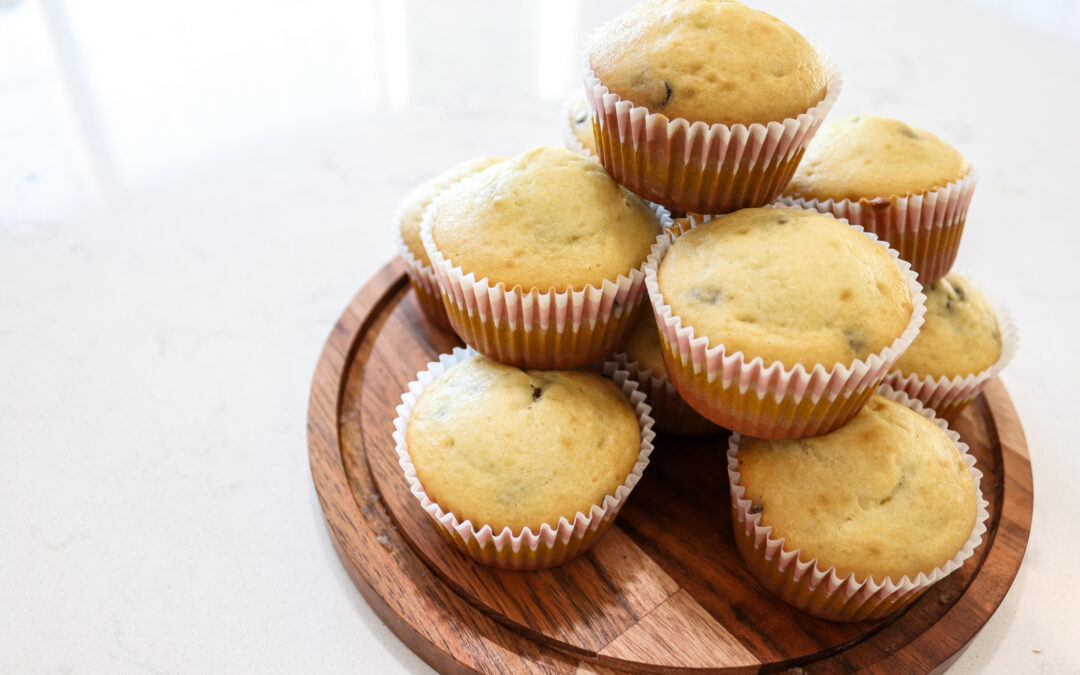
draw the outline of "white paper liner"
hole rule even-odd
[[[401,215],[405,207],[404,201],[397,209],[394,215],[395,231],[395,242],[402,258],[406,264],[410,279],[437,298],[441,295],[437,280],[432,267],[423,265],[420,261],[412,252],[405,243],[400,229]]]
[[[918,399],[926,406],[935,410],[942,409],[941,415],[948,417],[950,407],[966,404],[982,391],[990,379],[997,376],[1013,359],[1019,346],[1019,331],[1014,319],[1005,305],[992,295],[984,291],[981,285],[965,277],[968,284],[974,287],[987,301],[995,313],[1001,338],[1001,352],[998,360],[988,368],[978,373],[951,377],[941,376],[936,379],[929,375],[907,374],[895,370],[887,374],[883,381],[895,390],[902,391],[912,398]]]
[[[951,233],[945,230],[964,224],[978,178],[974,165],[969,165],[968,173],[942,187],[901,196],[892,195],[856,200],[811,199],[781,195],[777,200],[785,204],[818,210],[859,225],[889,242],[898,250],[911,249],[910,261],[925,285],[947,274],[956,256],[960,241],[960,232]]]
[[[887,249],[890,257],[900,269],[908,285],[912,300],[912,314],[906,329],[884,350],[848,364],[838,363],[829,369],[818,363],[809,371],[800,363],[789,369],[777,360],[767,367],[760,356],[747,362],[741,350],[729,355],[722,344],[710,345],[707,336],[696,336],[693,326],[683,326],[681,318],[673,313],[659,289],[657,275],[659,266],[673,240],[668,232],[659,235],[645,266],[645,283],[658,325],[675,354],[685,365],[691,362],[695,373],[706,372],[710,383],[721,377],[724,389],[736,383],[743,394],[753,389],[760,399],[770,393],[779,401],[789,394],[799,401],[807,395],[815,402],[825,395],[832,401],[842,393],[849,394],[878,383],[915,338],[924,320],[926,299],[915,273],[888,244],[859,226],[847,224]],[[689,222],[691,230],[713,219],[707,217],[701,224],[692,216]],[[769,208],[797,208],[771,204]]]
[[[760,123],[726,125],[678,118],[673,119],[630,101],[611,91],[600,81],[591,65],[589,50],[594,40],[590,39],[582,56],[583,79],[588,103],[602,130],[613,124],[617,126],[619,141],[625,144],[629,138],[635,152],[642,152],[647,145],[661,139],[685,136],[685,145],[681,155],[688,166],[691,157],[698,157],[700,170],[713,163],[718,169],[731,157],[737,173],[748,173],[756,167],[767,167],[777,162],[790,160],[807,146],[838,98],[843,84],[843,79],[835,63],[814,44],[815,49],[827,75],[826,95],[819,103],[793,118]],[[647,199],[667,204],[660,194],[643,194],[639,179],[621,175],[620,167],[608,166],[601,153],[601,161],[617,180]],[[773,200],[787,184],[786,180],[780,185],[769,183],[764,197],[756,193],[733,208],[765,204]],[[713,208],[703,208],[699,205],[679,205],[680,210],[692,212],[718,212]]]
[[[565,147],[575,153],[596,161],[597,157],[596,154],[582,144],[575,131],[571,114],[576,104],[585,99],[581,92],[575,89],[566,99],[561,107],[561,111],[563,125],[562,130],[563,139]]]
[[[551,288],[543,292],[537,288],[523,289],[519,285],[508,289],[503,282],[493,283],[486,277],[478,278],[471,272],[466,274],[460,266],[456,266],[439,251],[433,239],[434,218],[442,202],[443,194],[434,199],[425,212],[421,224],[421,237],[440,286],[445,293],[444,301],[453,303],[470,317],[477,317],[499,329],[505,325],[511,331],[545,331],[559,334],[569,331],[576,333],[585,326],[592,330],[599,324],[629,316],[644,298],[644,271],[647,261],[615,279],[604,279],[599,287],[589,284],[580,289],[569,288],[561,292]],[[661,231],[673,224],[669,213],[663,206],[651,205],[657,217]],[[501,346],[485,348],[469,343],[496,360],[503,360],[497,351]],[[582,365],[602,357],[601,353],[574,366]],[[468,344],[471,337],[458,333]]]
[[[807,610],[810,603],[825,605],[838,593],[843,600],[844,620],[860,620],[875,615],[874,610],[880,608],[890,613],[903,607],[905,603],[897,605],[895,600],[916,597],[932,585],[962,566],[980,544],[986,531],[986,523],[989,518],[988,503],[982,496],[981,485],[982,472],[975,466],[976,460],[958,434],[919,401],[882,384],[877,393],[914,410],[942,428],[960,452],[973,477],[977,494],[977,511],[972,533],[954,557],[926,574],[921,572],[913,578],[906,575],[897,580],[887,577],[879,582],[868,575],[860,583],[853,572],[841,578],[833,567],[821,570],[816,558],[803,558],[800,549],[789,550],[784,547],[785,539],[772,537],[772,526],[761,526],[761,514],[751,512],[752,501],[744,498],[746,488],[741,485],[737,458],[741,435],[734,432],[728,441],[727,462],[733,517],[733,528],[743,527],[746,537],[753,535],[755,551],[764,551],[766,560],[774,563],[776,570],[782,573],[790,569],[790,582],[797,585],[809,573],[808,590],[812,595],[803,598],[808,604],[797,608]]]
[[[646,396],[646,400],[651,406],[655,429],[662,432],[694,437],[708,436],[723,433],[724,429],[702,416],[683,399],[665,372],[658,373],[648,368],[642,368],[638,361],[630,361],[627,353],[617,352],[608,357],[602,365],[604,374],[610,378],[615,371],[624,371],[639,384],[639,388]]]
[[[514,556],[500,555],[503,551],[516,553],[524,549],[535,552],[580,538],[613,520],[648,466],[655,436],[650,409],[635,380],[624,371],[613,372],[610,377],[622,390],[636,411],[641,432],[640,451],[632,471],[614,493],[605,496],[601,504],[593,506],[588,514],[577,512],[571,520],[561,516],[555,524],[543,523],[537,532],[526,526],[515,535],[508,526],[496,534],[490,525],[482,525],[478,530],[470,520],[461,521],[451,512],[446,511],[427,495],[417,476],[409,455],[407,443],[407,428],[412,412],[424,389],[439,375],[458,363],[479,354],[475,349],[457,347],[452,353],[440,355],[439,360],[428,364],[427,369],[418,373],[402,397],[402,402],[396,409],[393,437],[400,464],[411,491],[426,512],[449,533],[454,533],[467,543],[475,540],[480,549],[479,562],[519,569],[556,565],[568,560],[549,560],[543,556],[519,559]],[[542,561],[540,565],[528,564],[537,560]]]

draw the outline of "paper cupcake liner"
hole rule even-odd
[[[948,273],[955,261],[966,220],[966,216],[978,178],[975,168],[971,167],[967,174],[945,186],[914,194],[856,200],[820,200],[781,196],[780,201],[789,205],[811,208],[846,219],[883,239],[899,252],[901,258],[911,263],[922,284],[928,285]]]
[[[880,618],[900,610],[915,600],[932,585],[962,566],[982,541],[989,515],[980,487],[982,473],[975,465],[975,458],[957,433],[916,400],[883,384],[877,393],[911,408],[942,428],[959,450],[974,479],[977,495],[977,514],[972,533],[955,556],[929,573],[919,573],[914,579],[905,575],[898,580],[887,577],[879,581],[868,576],[859,582],[853,573],[841,578],[833,567],[821,569],[816,558],[804,557],[800,549],[789,550],[784,547],[785,539],[772,537],[772,526],[761,526],[761,514],[752,512],[752,501],[744,498],[746,488],[741,485],[737,458],[741,435],[735,433],[730,437],[727,458],[734,534],[737,546],[748,568],[763,585],[790,605],[819,617],[835,621],[856,621]]]
[[[399,461],[411,491],[445,536],[464,553],[481,563],[514,570],[533,570],[560,565],[585,552],[611,523],[640,479],[653,449],[653,421],[644,393],[637,391],[637,382],[622,371],[614,371],[610,377],[622,390],[636,411],[641,432],[640,452],[633,469],[621,485],[587,513],[577,512],[573,518],[560,517],[556,523],[545,523],[535,532],[527,526],[515,535],[508,526],[496,534],[489,524],[478,528],[469,520],[461,521],[451,512],[445,510],[428,496],[418,478],[407,447],[407,426],[416,403],[424,389],[441,373],[478,352],[468,348],[455,348],[452,353],[441,355],[438,361],[429,363],[427,369],[419,373],[402,397],[402,404],[397,407],[393,436]]]
[[[561,113],[563,125],[562,132],[565,147],[575,153],[591,159],[597,160],[597,156],[588,148],[583,145],[574,130],[574,126],[571,117],[571,113],[574,106],[580,98],[581,94],[579,90],[576,90],[570,94],[564,102],[561,108]]]
[[[603,373],[610,378],[615,371],[624,371],[638,383],[638,390],[646,395],[646,400],[650,405],[655,429],[661,432],[690,437],[703,437],[723,433],[725,430],[703,417],[684,401],[665,373],[657,374],[652,369],[642,369],[637,361],[629,361],[626,353],[614,353],[603,364]]]
[[[401,231],[401,224],[406,206],[411,200],[411,191],[399,204],[395,210],[393,217],[395,240],[400,255],[405,263],[411,286],[415,293],[421,309],[426,318],[440,328],[447,331],[453,330],[442,301],[440,289],[432,267],[422,264],[405,243]]]
[[[944,377],[921,376],[917,374],[905,374],[898,371],[889,372],[883,381],[895,390],[902,391],[912,398],[918,399],[926,406],[933,409],[937,416],[952,422],[963,410],[985,387],[988,382],[1005,368],[1015,355],[1019,344],[1019,331],[1014,319],[1006,307],[976,284],[969,280],[988,301],[996,314],[1001,340],[1001,352],[998,361],[985,370],[964,376]]]
[[[808,144],[838,97],[842,86],[842,80],[836,65],[818,50],[818,54],[828,74],[826,98],[796,117],[773,122],[728,125],[689,121],[683,118],[672,119],[626,100],[611,91],[597,78],[586,53],[583,59],[584,82],[587,99],[592,110],[599,161],[618,182],[646,199],[680,211],[711,214],[726,213],[740,208],[764,205],[774,200],[788,184]]]
[[[633,328],[644,293],[644,270],[646,262],[614,279],[605,279],[600,286],[587,285],[581,289],[568,289],[564,291],[514,288],[463,271],[443,256],[434,243],[432,228],[442,198],[437,197],[425,212],[421,225],[421,236],[432,263],[451,325],[464,342],[495,361],[517,366],[542,369],[566,369],[589,364],[610,354]],[[671,224],[670,216],[663,207],[654,206],[662,230]]]
[[[818,363],[809,372],[801,363],[787,369],[779,360],[766,367],[761,356],[747,361],[742,352],[727,353],[722,344],[711,344],[706,336],[696,336],[693,326],[685,325],[664,299],[658,285],[657,270],[673,239],[667,232],[658,236],[645,267],[645,283],[660,332],[668,375],[684,399],[703,416],[726,428],[759,438],[790,439],[819,435],[841,425],[855,415],[918,333],[925,315],[925,296],[909,264],[899,258],[897,252],[860,227],[851,226],[885,248],[904,276],[912,296],[912,313],[907,327],[888,347],[863,359],[833,365],[830,369]],[[691,218],[688,223],[691,228],[701,225]]]

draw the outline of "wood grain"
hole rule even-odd
[[[590,553],[559,569],[524,573],[499,570],[474,564],[443,539],[406,487],[390,437],[395,408],[407,384],[426,363],[459,343],[456,337],[425,321],[400,265],[395,262],[379,272],[352,301],[328,338],[312,383],[308,427],[312,475],[334,544],[360,592],[388,626],[421,657],[442,672],[772,671],[797,666],[812,672],[928,671],[948,665],[989,618],[1009,588],[1022,559],[1030,526],[1032,495],[1030,463],[1022,429],[1003,385],[996,379],[955,424],[978,458],[991,511],[987,539],[963,568],[938,584],[901,615],[881,622],[837,624],[804,615],[770,596],[744,569],[731,540],[726,475],[721,463],[726,439],[688,439],[660,436],[652,463],[615,524]]]

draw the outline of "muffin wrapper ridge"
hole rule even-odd
[[[453,330],[443,304],[437,280],[433,268],[422,264],[404,242],[401,232],[401,223],[406,206],[410,200],[411,195],[407,195],[396,208],[393,218],[396,245],[402,258],[406,264],[409,279],[423,313],[433,324],[447,331]]]
[[[842,579],[833,567],[823,570],[818,566],[816,558],[803,558],[800,549],[787,550],[782,539],[772,538],[772,526],[761,526],[761,514],[751,512],[752,500],[744,499],[745,487],[741,485],[737,458],[741,436],[736,433],[730,437],[727,457],[734,535],[738,549],[749,569],[762,585],[796,608],[822,618],[835,621],[857,621],[880,618],[902,609],[922,595],[929,587],[962,566],[982,541],[989,515],[980,487],[982,473],[975,465],[975,459],[957,433],[916,400],[883,384],[878,391],[883,396],[907,406],[931,420],[945,431],[961,453],[974,479],[977,495],[976,520],[970,536],[955,556],[927,574],[919,573],[914,579],[904,575],[898,581],[886,576],[880,583],[869,576],[859,582],[852,573]]]
[[[606,496],[601,504],[593,506],[588,513],[577,512],[573,519],[562,517],[555,523],[543,523],[537,533],[527,527],[515,535],[508,526],[496,534],[488,524],[477,529],[469,520],[462,522],[451,512],[446,511],[429,497],[418,479],[408,451],[406,430],[413,409],[423,390],[441,373],[460,362],[479,353],[470,348],[455,348],[452,353],[442,355],[425,370],[417,374],[417,379],[409,384],[409,390],[402,395],[402,404],[397,407],[393,436],[400,464],[412,493],[439,527],[442,534],[464,553],[481,563],[507,569],[522,570],[542,569],[563,564],[588,550],[615,518],[647,466],[653,449],[653,421],[644,393],[637,390],[637,382],[624,371],[612,371],[609,376],[622,390],[637,413],[641,436],[640,452],[632,471],[614,493]]]
[[[835,364],[828,370],[819,363],[808,371],[801,363],[788,370],[778,360],[766,367],[761,356],[748,361],[741,352],[727,353],[721,344],[712,345],[706,336],[696,336],[692,326],[685,326],[665,301],[658,284],[658,269],[678,230],[672,230],[659,236],[646,265],[645,282],[660,334],[668,375],[684,399],[703,416],[728,429],[759,438],[790,439],[819,435],[843,424],[856,414],[903,352],[915,338],[924,320],[925,296],[915,274],[892,248],[887,251],[905,277],[912,297],[912,314],[906,329],[885,349],[864,359]],[[701,224],[692,216],[681,229],[693,229]],[[851,226],[887,249],[886,244],[857,226]]]
[[[990,303],[997,317],[1001,342],[1001,352],[998,361],[987,369],[975,374],[949,378],[942,376],[936,378],[914,374],[904,374],[898,371],[889,372],[883,381],[895,390],[906,392],[909,397],[919,399],[925,406],[934,410],[938,417],[950,422],[956,419],[966,406],[984,389],[988,382],[1005,368],[1015,355],[1019,344],[1019,333],[1016,323],[1007,308],[980,287],[969,280]]]
[[[944,186],[920,193],[858,200],[825,200],[781,197],[780,201],[789,205],[815,209],[847,220],[886,241],[900,253],[900,257],[910,263],[924,286],[932,283],[949,272],[956,258],[966,220],[966,216],[978,178],[973,166],[964,176]]]
[[[566,369],[589,364],[610,354],[633,328],[644,293],[644,269],[647,261],[615,279],[605,279],[599,287],[590,285],[557,293],[554,288],[543,291],[534,287],[524,291],[519,285],[509,289],[503,283],[493,284],[487,277],[478,279],[474,273],[466,273],[439,252],[434,242],[432,228],[441,200],[438,196],[425,212],[421,226],[421,236],[442,292],[442,299],[453,328],[464,342],[490,358],[505,364],[538,369]],[[653,206],[662,230],[672,225],[669,213],[663,207]]]
[[[564,101],[561,111],[563,122],[563,139],[565,147],[575,153],[591,159],[598,160],[597,156],[589,149],[585,147],[575,133],[573,124],[570,114],[573,107],[579,99],[580,95],[580,91],[576,90]]]
[[[621,370],[627,372],[629,376],[638,382],[639,390],[646,394],[646,400],[650,405],[655,429],[662,432],[691,437],[703,437],[724,433],[723,429],[702,416],[684,401],[665,373],[658,375],[651,369],[642,370],[637,361],[629,362],[626,353],[616,353],[607,358],[603,365],[603,373],[610,378],[614,372]]]
[[[623,99],[603,84],[592,69],[587,52],[583,57],[584,87],[592,113],[599,160],[618,182],[648,200],[685,212],[716,214],[769,203],[779,195],[791,179],[807,146],[838,97],[842,86],[842,79],[834,63],[818,50],[818,54],[828,74],[826,95],[819,103],[795,117],[766,123],[723,125],[669,117]]]

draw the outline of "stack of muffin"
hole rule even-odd
[[[612,20],[591,39],[584,64],[585,96],[570,100],[564,118],[568,150],[541,147],[511,158],[481,158],[451,169],[410,194],[397,217],[403,253],[421,306],[434,323],[452,328],[468,346],[433,363],[404,394],[394,435],[411,489],[447,535],[476,560],[519,570],[561,564],[585,550],[613,518],[647,465],[656,426],[667,433],[706,435],[731,429],[726,449],[736,543],[748,567],[764,585],[800,609],[834,620],[859,620],[895,612],[964,562],[981,540],[987,515],[972,455],[947,424],[1007,362],[1015,348],[1015,329],[970,283],[950,271],[975,183],[975,173],[960,154],[930,134],[896,121],[862,115],[819,127],[841,91],[838,71],[791,26],[737,2],[648,0]],[[605,378],[576,368],[602,360]]]

